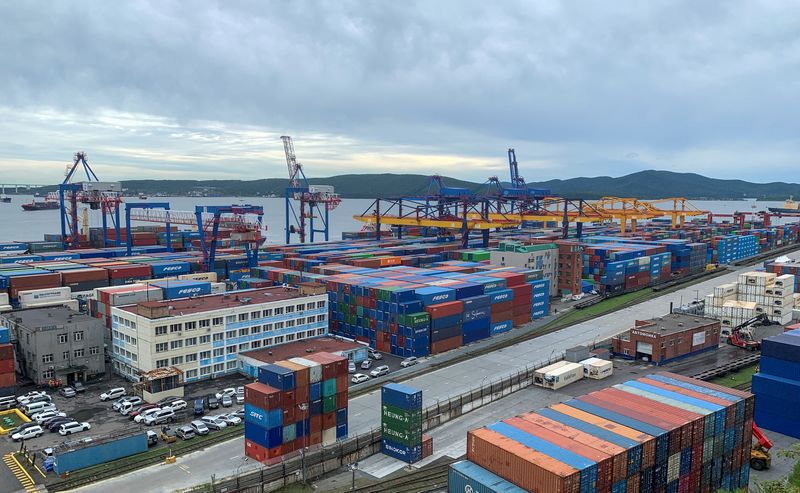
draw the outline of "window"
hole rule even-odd
[[[130,344],[134,346],[138,345],[137,344],[137,339],[135,338],[131,338],[130,340]]]
[[[674,346],[674,341],[675,343],[674,339],[669,341],[669,345],[670,347]]]
[[[131,358],[133,362],[134,360],[134,362],[138,360],[138,358],[136,354],[132,353],[131,354]]]
[[[224,371],[224,364],[220,363],[221,364],[216,364],[213,366],[213,370],[215,373]]]
[[[294,327],[295,323],[295,320],[287,320],[285,323],[285,327],[287,328]]]
[[[119,319],[117,315],[113,315],[112,318],[112,319],[114,323],[118,323],[119,321]]]
[[[316,319],[317,322],[324,322],[326,318],[326,315],[318,315]]]
[[[290,305],[285,307],[285,311],[288,315],[288,313],[293,313],[295,309],[296,308],[292,305]]]
[[[324,335],[325,333],[325,329],[317,329],[317,335]]]
[[[223,318],[221,317],[214,317],[212,321],[212,324],[216,326],[224,324],[223,323]]]
[[[156,353],[168,351],[168,344],[166,343],[160,343],[156,344]]]
[[[625,355],[629,355],[629,350],[627,349],[623,349],[623,354]]]
[[[183,363],[183,356],[177,356],[172,358],[171,363],[173,365],[178,365]]]
[[[213,341],[217,342],[219,341],[223,341],[225,337],[225,334],[223,333],[216,333],[214,334],[213,335]]]
[[[237,332],[234,328],[234,330],[227,331],[225,334],[225,337],[229,339],[235,338],[237,336]]]
[[[198,374],[198,371],[195,369],[191,369],[193,370],[187,370],[185,373],[185,377],[188,378],[196,378]]]
[[[83,340],[83,331],[78,331],[74,332],[74,341],[79,341]]]
[[[296,323],[298,325],[304,325],[306,322],[306,318],[302,317],[298,319],[297,318]]]
[[[85,352],[84,348],[74,349],[74,357],[78,358],[79,357],[84,357],[85,353]]]
[[[92,355],[97,355],[99,352],[99,347],[97,346],[93,346],[89,348],[89,354]]]
[[[238,349],[240,352],[249,350],[250,346],[250,344],[248,343],[243,343],[239,345]]]
[[[251,333],[253,334],[257,334],[261,332],[262,328],[259,324],[258,326],[253,326],[251,329]]]
[[[305,305],[303,304],[299,304],[295,306],[295,311],[300,312],[304,310]]]
[[[273,330],[273,324],[266,324],[262,327],[264,328],[264,332],[268,332]]]
[[[258,319],[260,316],[261,311],[254,311],[253,313],[252,311],[250,315],[251,319]]]
[[[301,331],[296,334],[296,339],[299,340],[303,339],[305,335],[305,332]]]
[[[54,376],[54,370],[49,370],[49,369],[42,372],[42,378],[45,379],[52,379]]]
[[[171,341],[170,345],[170,349],[173,350],[181,348],[183,345],[183,341],[181,340],[174,340],[176,341]]]
[[[168,366],[169,364],[169,360],[167,359],[163,359],[161,360],[157,360],[156,363],[156,368],[164,368]]]
[[[660,346],[662,349],[666,347],[666,344],[663,340],[660,345]]]
[[[199,320],[199,327],[202,328],[208,328],[210,325],[210,321],[209,319]]]
[[[213,353],[214,357],[217,357],[224,356],[224,349],[222,348],[216,348],[218,349],[214,349]]]
[[[266,338],[263,342],[263,344],[265,347],[269,346],[273,344],[273,338]]]
[[[247,313],[240,313],[238,316],[238,321],[245,321],[249,320],[249,314]]]
[[[272,315],[273,310],[271,309],[266,309],[262,311],[262,315],[264,318],[271,317]]]
[[[185,329],[188,330],[195,330],[197,327],[197,322],[195,321],[185,322]]]
[[[188,346],[193,346],[197,345],[197,339],[196,337],[193,337],[185,339],[185,346],[190,347]]]
[[[287,334],[286,337],[286,341],[289,342],[294,340],[295,336],[294,334]]]
[[[283,343],[284,339],[284,337],[282,336],[279,336],[275,337],[275,344],[279,344]]]
[[[112,338],[117,339],[121,338],[120,337],[120,333],[116,330],[113,330],[112,333]],[[28,343],[30,342],[29,340]]]
[[[320,301],[318,302],[317,303],[317,308],[323,308],[325,307],[325,303],[324,301]]]
[[[186,355],[186,363],[198,361],[197,360],[197,353],[191,353]]]
[[[234,315],[229,315],[225,317],[225,323],[228,324],[235,323],[236,321],[236,316]]]
[[[167,327],[165,326],[156,326],[155,329],[155,335],[158,336],[162,336],[167,334]]]
[[[276,316],[278,315],[282,315],[283,313],[283,308],[281,307],[277,307],[279,308],[275,308],[274,312]]]
[[[68,334],[59,334],[58,337],[58,343],[61,344],[66,344],[68,340]]]
[[[205,336],[200,336],[199,341],[200,344],[206,344],[210,342],[211,338],[209,335],[203,335]]]
[[[284,327],[284,322],[276,322],[274,326],[276,330],[285,328]]]
[[[200,354],[200,359],[209,359],[211,356],[211,351],[201,351]]]
[[[677,343],[678,344],[680,345],[682,342],[682,338],[678,338]]]
[[[252,341],[251,346],[252,349],[256,349],[261,347],[261,341],[257,340],[256,341]]]
[[[228,361],[226,367],[227,365],[227,369],[230,370],[236,369],[237,365],[237,362],[235,361]]]
[[[171,333],[178,332],[182,330],[182,324],[178,323],[179,324],[170,324],[169,328],[169,332]]]
[[[68,351],[63,351],[62,354],[62,359],[65,360],[69,360],[70,358],[70,352]]]
[[[243,328],[241,329],[240,329],[238,334],[239,334],[240,337],[249,335],[249,328]]]
[[[135,322],[133,321],[130,322],[130,326],[132,329],[136,329],[137,327]]]
[[[227,346],[226,349],[227,354],[232,354],[236,353],[236,345],[231,345],[233,346]]]
[[[307,304],[306,307],[307,310],[311,310],[315,308],[315,303],[312,302]]]
[[[201,368],[200,369],[200,374],[202,375],[206,375],[210,374],[211,367],[203,367]]]

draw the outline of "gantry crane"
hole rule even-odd
[[[86,153],[81,151],[74,154],[72,165],[67,165],[64,181],[59,186],[59,198],[61,213],[61,234],[63,249],[76,248],[83,246],[78,210],[80,205],[85,205],[91,210],[100,210],[102,219],[103,246],[107,246],[107,229],[109,216],[116,231],[114,243],[118,247],[121,243],[119,206],[122,202],[120,182],[101,182],[88,163]],[[71,183],[79,167],[83,169],[86,176],[86,181]],[[88,215],[81,219],[87,227]]]
[[[297,234],[301,243],[305,243],[307,235],[312,243],[315,239],[315,233],[323,233],[325,242],[329,240],[329,212],[335,209],[341,201],[338,195],[334,193],[334,187],[327,185],[310,185],[304,173],[302,164],[297,161],[291,136],[281,136],[283,143],[287,164],[289,179],[288,186],[285,191],[285,240],[287,244],[291,243],[292,234]],[[322,229],[315,228],[315,219],[321,220],[322,224]],[[299,211],[295,210],[291,200],[299,201]],[[305,228],[308,220],[308,230]]]

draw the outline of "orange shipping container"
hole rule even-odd
[[[522,488],[531,492],[564,493],[580,493],[580,471],[553,458],[528,448],[518,442],[485,428],[468,431],[467,442],[467,459]]]

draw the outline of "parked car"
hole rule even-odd
[[[86,391],[86,388],[81,382],[78,381],[74,382],[69,386],[77,393],[82,393]]]
[[[382,354],[370,348],[368,351],[369,358],[373,360],[378,360],[382,359]]]
[[[162,407],[171,403],[177,400],[181,400],[181,398],[177,396],[169,396],[159,400],[156,404],[160,407]]]
[[[64,420],[68,421],[72,419],[67,416],[56,416],[49,418],[42,422],[41,424],[44,429],[48,429],[49,430],[50,425],[55,421],[60,420]],[[30,424],[32,423],[27,423]]]
[[[134,419],[134,423],[142,423],[147,417],[151,416],[157,412],[162,409],[156,406],[155,406],[151,408],[143,411],[138,414]]]
[[[45,396],[49,397],[47,393],[42,391],[32,391],[15,398],[20,405],[24,405],[29,402],[36,397]]]
[[[369,380],[369,376],[365,374],[360,373],[356,373],[351,379],[351,383],[356,384],[361,383]]]
[[[400,363],[401,367],[409,367],[417,364],[418,362],[417,358],[415,357],[410,357],[405,359]]]
[[[374,362],[370,359],[368,359],[364,361],[360,364],[362,370],[366,370],[370,369],[373,363]]]
[[[230,407],[233,405],[233,401],[231,396],[229,395],[223,395],[221,399],[221,403],[223,407]]]
[[[63,436],[83,431],[90,430],[91,426],[88,422],[84,422],[70,421],[62,424],[59,430],[59,434]]]
[[[244,386],[240,386],[236,388],[236,403],[242,405],[240,404],[244,404],[245,400],[244,393]]]
[[[204,416],[201,421],[210,429],[219,430],[226,427],[227,423],[223,420],[217,417],[213,416]]]
[[[18,433],[22,431],[27,428],[34,426],[37,426],[37,423],[33,422],[27,422],[21,424],[15,428],[9,431],[10,434]]]
[[[175,430],[175,434],[183,440],[187,440],[195,437],[196,435],[194,430],[191,426],[185,425],[180,427]]]
[[[186,401],[181,399],[180,399],[173,401],[167,405],[174,411],[181,411],[186,409],[188,405]]]
[[[214,395],[208,395],[206,399],[206,407],[209,409],[215,409],[219,408],[220,402],[219,404],[219,399]]]
[[[194,410],[193,412],[194,416],[202,416],[204,413],[204,403],[205,405],[204,399],[195,399],[194,404]]]
[[[73,388],[68,386],[69,387],[63,387],[59,389],[59,394],[67,398],[71,398],[77,396],[76,392]]]
[[[51,418],[58,417],[66,417],[66,413],[56,410],[52,410],[36,414],[36,415],[31,418],[38,424],[41,425],[46,421]]]
[[[117,387],[119,388],[114,388],[109,390],[105,392],[100,395],[100,401],[106,401],[116,399],[125,395],[126,390],[122,387]]]
[[[120,411],[124,404],[128,403],[132,406],[138,406],[144,402],[142,398],[137,396],[124,396],[119,399],[112,404],[112,409],[116,411]]]
[[[215,394],[215,395],[217,399],[221,400],[223,396],[228,395],[228,396],[232,396],[236,394],[236,389],[234,388],[226,388],[219,392]]]
[[[142,404],[128,413],[129,418],[135,420],[136,417],[148,410],[153,409],[158,409],[158,406],[154,404]]]
[[[388,374],[389,372],[389,367],[386,365],[382,365],[377,367],[370,372],[371,377],[377,377]]]
[[[48,422],[47,429],[52,433],[58,432],[62,424],[74,421],[71,417],[61,417],[60,418],[54,419]]]
[[[156,425],[174,421],[175,417],[174,413],[171,409],[167,408],[162,408],[152,414],[145,417],[142,422],[148,426]]]
[[[27,440],[41,436],[44,432],[41,426],[35,425],[26,428],[18,432],[11,435],[13,441]]]
[[[118,410],[122,415],[127,416],[135,409],[136,409],[142,404],[140,403],[136,404],[132,402],[124,402],[120,407]]]
[[[234,415],[239,418],[243,420],[244,420],[245,411],[244,408],[241,408],[231,413],[228,414],[230,415]]]
[[[147,430],[146,433],[148,446],[150,446],[154,445],[158,443],[158,434],[155,432],[151,430]]]
[[[11,409],[17,407],[18,403],[14,395],[8,396],[0,397],[0,411],[5,410]]]
[[[349,361],[348,364],[348,373],[352,373],[351,374],[356,372],[356,367],[354,362],[353,361]]]
[[[41,402],[48,403],[52,401],[49,395],[35,395],[28,398],[23,399],[22,401],[18,401],[18,405],[22,407]]]
[[[22,406],[21,410],[30,417],[38,413],[56,409],[55,405],[48,401],[39,401]]]
[[[206,435],[209,433],[209,429],[203,421],[197,420],[193,420],[190,424],[195,431],[196,435]]]
[[[233,426],[238,425],[242,423],[242,419],[237,416],[233,413],[223,414],[216,417],[220,418],[229,426]]]
[[[167,443],[173,443],[177,441],[177,438],[174,430],[168,426],[162,426],[160,436],[163,441]]]

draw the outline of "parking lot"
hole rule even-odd
[[[385,365],[389,367],[389,374],[401,369],[400,363],[404,360],[404,358],[386,353],[381,353],[382,357],[380,360],[374,360],[371,365],[370,369],[362,369],[360,364],[356,364],[356,370],[355,374],[363,374],[369,376],[371,371],[378,367],[378,366]],[[351,380],[354,374],[351,373],[348,380],[351,387],[360,384],[354,384]],[[362,383],[368,382],[368,380]]]

